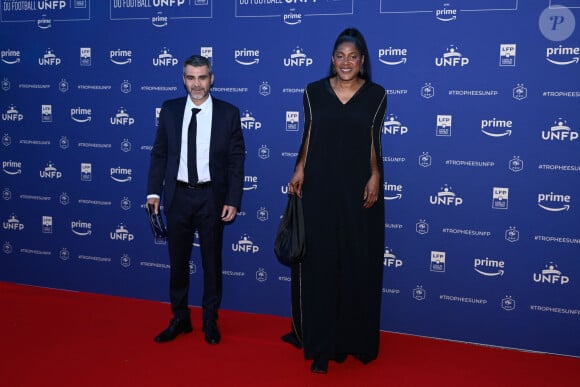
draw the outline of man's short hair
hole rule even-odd
[[[212,74],[212,70],[211,63],[208,58],[205,57],[201,55],[192,55],[184,61],[183,68],[185,69],[186,66],[190,65],[196,67],[198,67],[207,66],[209,70],[209,73]]]

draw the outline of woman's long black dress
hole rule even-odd
[[[300,155],[306,152],[302,196],[305,220],[307,251],[303,263],[293,269],[295,286],[293,295],[294,309],[293,318],[294,331],[301,337],[306,359],[325,357],[330,359],[351,353],[364,362],[372,361],[378,356],[382,289],[384,238],[384,203],[382,199],[383,169],[381,151],[381,132],[386,106],[386,91],[380,86],[367,80],[347,103],[342,103],[331,88],[328,77],[308,85],[304,94],[305,127]],[[363,208],[363,192],[371,173],[371,151],[373,145],[381,176],[378,202],[368,209]]]

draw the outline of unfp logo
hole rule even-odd
[[[383,48],[378,50],[379,61],[384,64],[394,66],[394,65],[405,64],[407,60],[407,48],[397,48],[389,47],[387,48]]]
[[[573,130],[567,125],[567,121],[563,118],[559,118],[554,121],[554,125],[548,130],[543,130],[541,133],[542,140],[547,141],[576,141],[579,137],[579,132]]]
[[[7,221],[3,222],[3,227],[5,230],[18,231],[22,231],[24,228],[24,224],[21,223],[13,213]]]
[[[60,10],[65,8],[67,2],[64,0],[43,0],[35,2],[38,4],[36,4],[39,10]]]
[[[469,64],[470,62],[469,58],[465,57],[458,51],[458,47],[454,45],[450,45],[446,50],[442,57],[435,57],[435,65],[438,67],[463,67]]]
[[[44,169],[40,171],[40,176],[41,178],[54,179],[59,179],[62,177],[62,173],[59,171],[57,169],[51,161],[49,161]]]
[[[127,111],[124,107],[120,107],[114,116],[110,117],[110,123],[113,125],[126,126],[130,126],[134,124],[135,123],[135,119],[130,116],[127,112]]]
[[[258,252],[259,252],[260,249],[258,245],[256,245],[250,240],[248,235],[244,234],[237,243],[232,244],[232,251],[237,252],[246,253],[250,253],[254,254]]]
[[[463,199],[455,194],[452,190],[453,189],[446,184],[441,189],[436,195],[430,195],[429,200],[430,200],[430,204],[434,205],[453,206],[459,206],[463,204]]]
[[[163,48],[158,56],[151,61],[153,61],[153,65],[157,67],[172,67],[178,64],[179,60],[172,55],[167,48]]]
[[[308,58],[307,56],[300,47],[296,47],[292,52],[289,58],[284,58],[284,66],[289,67],[307,67],[313,64],[312,58]]]
[[[400,122],[395,114],[389,113],[387,117],[383,124],[383,134],[389,134],[396,135],[398,134],[403,135],[407,134],[409,129]]]
[[[570,282],[570,278],[567,276],[562,274],[557,265],[551,262],[544,267],[540,273],[533,273],[533,281],[537,283],[544,283],[562,285],[568,284]]]
[[[552,192],[547,194],[543,193],[538,194],[538,206],[547,211],[554,212],[567,211],[570,209],[571,197],[570,195],[562,194],[556,194]]]
[[[262,123],[258,121],[253,117],[252,113],[246,110],[240,119],[242,129],[252,130],[251,129],[257,130],[261,128],[262,127]]]
[[[394,255],[389,247],[386,247],[384,253],[384,262],[383,262],[385,267],[391,267],[398,268],[402,266],[403,266],[403,260],[399,259]]]
[[[111,240],[128,241],[133,241],[134,237],[134,235],[129,232],[126,227],[123,223],[120,223],[114,232],[110,232],[109,235]]]
[[[56,56],[51,48],[48,48],[43,56],[40,58],[38,60],[39,65],[44,66],[57,66],[61,64],[61,59]]]
[[[14,105],[10,105],[5,113],[2,114],[2,119],[3,121],[7,121],[18,122],[23,120],[23,114],[19,112],[17,108]]]

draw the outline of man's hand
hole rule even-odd
[[[232,206],[224,205],[223,209],[222,210],[221,217],[222,221],[226,222],[230,222],[231,221],[235,218],[237,214],[237,210],[236,207]]]

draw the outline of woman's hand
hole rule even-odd
[[[379,180],[379,174],[372,174],[367,183],[364,190],[363,199],[363,208],[370,208],[378,201],[379,197],[379,186],[380,188]]]
[[[297,168],[294,173],[288,185],[288,193],[291,195],[296,195],[301,198],[302,196],[302,187],[304,179],[304,172],[303,168]]]

